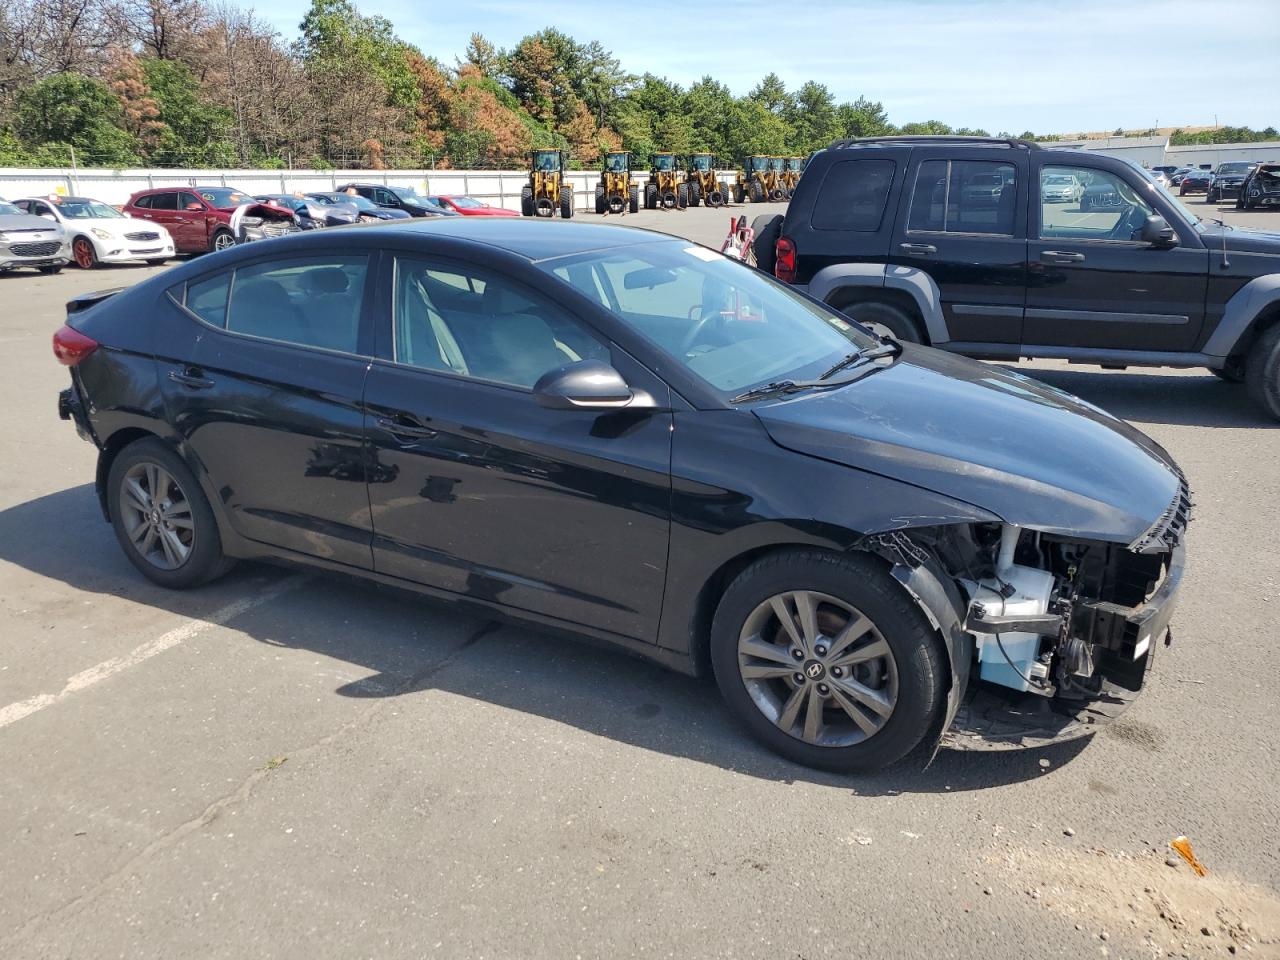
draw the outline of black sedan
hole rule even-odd
[[[963,747],[1038,743],[1090,733],[1133,698],[1166,635],[1182,568],[1188,492],[1177,467],[1159,446],[1115,417],[1017,374],[921,346],[880,339],[818,302],[708,249],[656,233],[617,227],[508,220],[444,219],[368,229],[318,230],[198,258],[127,290],[73,300],[53,348],[72,376],[58,408],[99,451],[97,494],[127,558],[148,578],[171,589],[193,587],[219,576],[238,558],[273,558],[361,576],[563,631],[605,640],[686,673],[712,672],[732,713],[765,744],[797,762],[844,771],[871,770],[947,739]]]
[[[327,205],[349,204],[354,206],[361,221],[380,220],[409,220],[413,215],[403,210],[379,206],[358,193],[335,192],[313,192],[306,195],[308,199]]]
[[[1212,172],[1207,170],[1192,170],[1187,173],[1178,184],[1178,191],[1180,196],[1192,193],[1208,193],[1213,177]]]

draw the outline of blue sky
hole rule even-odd
[[[883,102],[893,123],[937,119],[952,125],[1044,133],[1210,124],[1280,126],[1275,68],[1280,59],[1280,0],[1233,0],[1224,6],[1200,0],[1065,0],[1054,4],[1029,0],[843,0],[698,2],[609,4],[600,0],[560,0],[551,4],[517,0],[471,0],[453,4],[412,0],[355,0],[364,14],[379,13],[392,21],[401,37],[450,64],[476,30],[502,48],[545,26],[554,26],[582,41],[599,40],[633,73],[653,72],[685,85],[708,73],[742,95],[772,69],[792,88],[811,78],[827,85],[839,100],[863,95]],[[277,0],[256,10],[291,40],[310,0]],[[715,10],[714,28],[690,27],[689,13]]]

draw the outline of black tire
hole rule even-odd
[[[776,260],[776,245],[784,219],[782,215],[773,214],[771,215],[761,215],[754,218],[751,226],[753,233],[752,249],[754,253],[757,267],[772,276]]]
[[[522,188],[521,197],[521,214],[526,217],[531,217],[535,215],[533,199],[533,192],[531,186],[526,186]]]
[[[1208,368],[1211,373],[1223,381],[1234,384],[1244,383],[1246,366],[1245,358],[1238,356],[1228,358],[1226,365],[1221,368]]]
[[[1245,384],[1249,397],[1274,419],[1280,420],[1280,322],[1274,322],[1255,342],[1250,350],[1245,366]]]
[[[846,773],[867,772],[887,767],[913,752],[939,724],[945,708],[949,669],[940,637],[904,588],[889,576],[882,563],[868,554],[832,554],[808,550],[789,550],[765,556],[744,570],[725,591],[715,614],[711,636],[711,659],[718,686],[732,714],[760,741],[780,755],[803,765]],[[780,728],[755,704],[739,669],[738,638],[752,613],[772,597],[792,591],[813,591],[849,604],[869,619],[888,646],[897,675],[897,694],[891,712],[876,731],[851,745],[827,746],[808,742]]]
[[[676,209],[684,209],[688,206],[689,196],[688,185],[682,183],[677,186],[676,193]]]
[[[735,184],[734,189],[734,199],[737,204],[742,204],[746,202],[746,191],[743,186]]]
[[[235,238],[229,229],[219,228],[210,236],[209,245],[209,252],[216,252],[224,249],[228,249],[235,244]]]
[[[63,265],[48,265],[44,266],[41,266],[36,269],[42,274],[51,275],[59,273],[63,269]]]
[[[1216,203],[1211,193],[1206,192],[1204,203],[1207,204],[1211,204]]]
[[[168,258],[156,258],[154,259],[149,259],[145,262],[150,266],[162,266],[166,263]]]
[[[699,183],[695,182],[688,185],[688,204],[692,207],[699,207],[702,198],[701,193],[701,187]]]
[[[226,573],[235,562],[223,555],[218,528],[210,506],[194,476],[179,455],[167,444],[157,438],[146,438],[131,443],[116,456],[109,471],[107,489],[112,524],[118,541],[126,556],[137,569],[155,583],[170,589],[185,589],[208,582]],[[133,468],[148,464],[158,465],[171,476],[181,492],[181,500],[186,503],[193,526],[190,553],[182,564],[172,569],[163,569],[147,559],[131,541],[122,502],[125,496],[124,479]]]
[[[757,181],[752,181],[748,187],[749,196],[752,203],[758,203],[765,201],[765,191],[761,184]]]
[[[639,188],[636,184],[629,188],[629,212],[634,214],[638,212],[639,208]]]
[[[574,212],[573,207],[573,199],[571,191],[561,191],[559,208],[561,219],[568,219],[572,218]]]
[[[606,204],[605,189],[601,186],[597,186],[595,190],[595,212],[598,214],[604,214],[606,211]]]
[[[897,340],[912,343],[923,343],[923,333],[914,319],[896,305],[881,301],[858,301],[839,308],[845,315],[870,328],[883,327]]]
[[[658,192],[655,185],[650,184],[645,186],[644,193],[644,205],[646,209],[655,209],[658,204]]]

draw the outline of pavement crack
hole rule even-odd
[[[211,803],[198,815],[161,834],[121,865],[110,872],[88,890],[56,907],[36,913],[15,931],[0,938],[0,947],[9,948],[24,940],[42,925],[75,912],[89,905],[133,874],[150,858],[181,843],[184,839],[214,821],[231,807],[249,800],[258,784],[275,773],[276,767],[268,765],[253,771],[233,790]],[[500,626],[497,621],[486,621],[443,657],[406,678],[389,693],[333,731],[304,746],[285,752],[291,761],[301,761],[323,750],[328,746],[370,722],[383,708],[387,700],[419,688],[423,683],[449,666],[462,654]],[[0,949],[0,956],[8,955],[8,949]]]

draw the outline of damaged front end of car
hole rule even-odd
[[[1005,523],[964,524],[891,531],[867,538],[860,546],[881,555],[947,641],[953,680],[939,743],[957,749],[994,750],[1033,747],[1088,735],[1129,707],[1142,687],[1159,646],[1171,643],[1170,623],[1184,567],[1184,534],[1192,506],[1186,482],[1180,476],[1177,494],[1161,517],[1138,539],[1128,543],[1082,538]]]
[[[295,214],[291,211],[269,204],[248,205],[237,211],[235,231],[237,242],[244,243],[290,235],[302,231]]]

